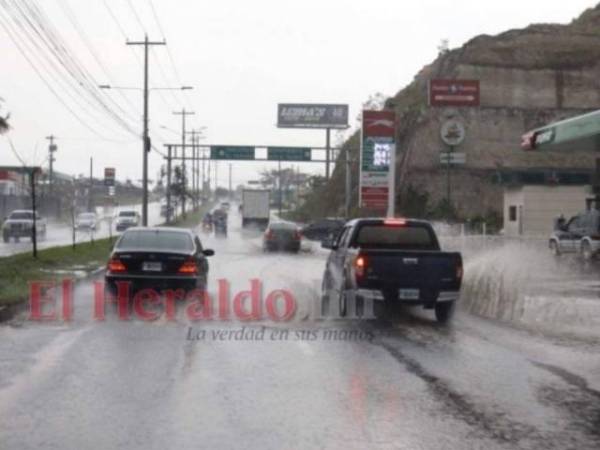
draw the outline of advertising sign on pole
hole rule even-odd
[[[359,203],[360,207],[381,211],[385,211],[388,206],[390,193],[393,197],[393,189],[390,189],[390,169],[395,151],[395,113],[391,111],[363,111],[362,118],[361,141],[360,178]]]
[[[104,182],[105,186],[109,186],[110,187],[115,185],[115,177],[116,169],[114,168],[106,167],[104,171]]]
[[[280,128],[291,128],[344,129],[348,128],[348,105],[344,104],[279,104],[277,126]]]

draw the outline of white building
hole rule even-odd
[[[586,198],[591,197],[591,186],[569,186],[525,185],[517,187],[506,187],[504,193],[504,232],[506,236],[531,236],[546,237],[553,231],[554,221],[562,213],[566,219],[586,209]]]

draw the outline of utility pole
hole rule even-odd
[[[186,213],[186,207],[185,209],[186,202],[187,182],[186,159],[186,149],[185,145],[186,141],[186,116],[196,114],[192,111],[186,111],[184,107],[180,112],[178,111],[172,113],[175,115],[182,115],[182,164],[183,184],[182,207],[182,215],[185,219]]]
[[[144,80],[143,131],[143,177],[142,181],[143,185],[142,212],[142,224],[145,228],[148,224],[148,153],[151,148],[150,140],[148,130],[148,113],[149,91],[148,81],[149,76],[148,51],[150,45],[166,45],[166,41],[149,41],[147,34],[143,41],[127,41],[126,45],[144,45]]]
[[[32,232],[32,237],[31,237],[33,248],[33,257],[37,259],[38,255],[37,242],[37,214],[36,193],[35,189],[36,185],[36,181],[35,179],[36,173],[36,169],[32,168],[30,171],[30,184],[32,204],[33,217]]]
[[[230,199],[232,195],[232,165],[233,164],[229,163],[229,195]]]
[[[167,186],[166,193],[167,199],[166,222],[170,224],[171,218],[171,167],[172,151],[172,147],[168,145],[167,168]]]
[[[89,185],[88,206],[88,212],[91,212],[93,208],[93,157],[90,157],[90,168]]]
[[[345,218],[349,219],[350,214],[351,202],[351,161],[349,153],[349,149],[346,149],[344,153],[345,155],[345,209],[344,207],[345,213]]]
[[[282,179],[281,162],[281,158],[278,162],[278,194],[279,198],[278,205],[278,210],[279,216],[281,219],[282,209],[282,204],[283,200],[282,195]]]
[[[56,138],[53,134],[45,138],[50,141],[49,148],[49,163],[48,186],[48,192],[51,196],[53,192],[53,164],[55,160],[53,153],[57,151],[57,146],[53,143]]]
[[[214,181],[215,187],[215,199],[217,199],[216,194],[217,194],[218,184],[218,161],[215,161],[214,164],[215,173],[214,177],[215,183]]]
[[[326,132],[326,180],[329,180],[330,176],[330,164],[331,156],[330,151],[331,153],[330,144],[330,135],[331,129],[327,127]]]
[[[194,208],[198,208],[198,197],[200,190],[200,160],[199,162],[200,154],[200,139],[203,139],[202,132],[205,127],[200,127],[200,128],[186,132],[192,135],[192,196],[194,204]]]
[[[201,165],[202,163],[201,172],[201,187],[202,197],[204,201],[205,193],[205,165],[206,167],[205,154],[204,149],[201,150],[202,156],[202,160]]]

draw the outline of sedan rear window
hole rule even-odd
[[[135,217],[137,213],[134,211],[121,211],[119,214],[119,216],[124,217]]]
[[[188,234],[179,232],[144,230],[126,231],[122,236],[117,246],[118,250],[145,250],[149,249],[156,250],[191,251],[194,249],[193,239]]]
[[[378,247],[398,249],[433,250],[438,250],[439,246],[433,232],[426,227],[420,226],[393,226],[381,224],[382,225],[365,225],[360,228],[356,240],[356,244],[361,247]]]

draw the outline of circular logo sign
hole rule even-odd
[[[466,133],[463,123],[457,120],[451,119],[446,121],[442,124],[441,131],[441,138],[447,145],[452,146],[456,146],[460,144],[464,141]]]

